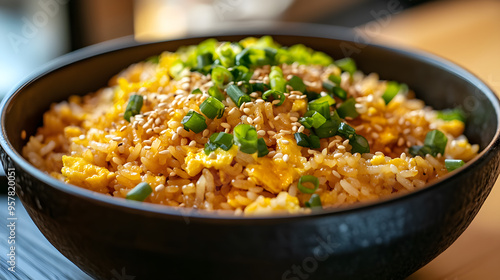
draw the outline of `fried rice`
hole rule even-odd
[[[468,161],[477,155],[479,145],[471,145],[463,134],[465,122],[459,118],[442,118],[441,113],[427,106],[410,90],[400,90],[388,103],[385,96],[391,81],[381,80],[376,73],[365,74],[356,69],[347,71],[326,55],[303,46],[281,47],[268,37],[250,38],[230,45],[213,40],[173,52],[165,52],[157,57],[132,65],[111,79],[108,86],[86,96],[71,96],[68,100],[53,105],[43,116],[43,124],[23,149],[23,155],[37,168],[66,183],[118,198],[124,198],[142,182],[151,189],[141,201],[168,206],[223,211],[231,211],[235,214],[255,215],[273,213],[308,213],[316,207],[324,208],[339,207],[363,201],[375,200],[398,193],[411,192],[448,173],[445,159]],[[212,95],[210,90],[218,82],[210,72],[217,63],[230,70],[237,66],[231,59],[225,61],[220,48],[231,49],[234,56],[246,49],[272,49],[291,53],[294,47],[303,52],[301,57],[295,53],[280,61],[276,57],[269,63],[247,64],[248,78],[239,80],[233,75],[229,80],[217,85],[223,95],[220,101],[224,106],[220,118],[207,118],[199,106]],[[348,135],[337,132],[319,139],[319,146],[298,144],[298,135],[311,138],[320,128],[305,124],[304,117],[311,110],[312,92],[319,98],[332,95],[335,104],[330,105],[332,114],[349,99],[354,101],[355,114],[340,119],[356,132]],[[212,134],[223,132],[235,137],[235,128],[243,123],[264,140],[267,154],[247,153],[237,141],[225,149],[217,146],[207,150]],[[276,98],[263,98],[264,90],[254,90],[256,84],[273,86],[271,71],[281,70],[283,79],[287,82],[283,104]],[[444,153],[413,153],[411,147],[425,147],[428,133],[437,130],[447,137]],[[206,127],[198,133],[186,126],[186,117],[192,110],[205,120]],[[132,95],[142,96],[143,106],[127,121],[124,117]],[[239,106],[227,92],[230,85],[236,85],[250,98]],[[362,152],[353,148],[353,135],[365,138],[370,149]],[[348,98],[333,95],[324,85],[335,76],[333,85],[344,90]],[[207,53],[212,57],[210,69],[200,69],[200,55]],[[299,91],[288,83],[296,75],[307,88]],[[298,182],[310,174],[316,179]],[[212,48],[200,54],[200,46]]]

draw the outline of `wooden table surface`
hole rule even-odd
[[[500,96],[500,1],[441,1],[426,4],[400,13],[389,18],[380,18],[374,22],[378,23],[379,30],[373,25],[360,27],[360,31],[368,35],[375,42],[425,50],[450,60],[466,68],[486,82]],[[440,256],[408,278],[412,280],[429,279],[456,279],[465,280],[488,279],[500,279],[500,211],[500,180],[496,184],[482,208],[470,226],[456,242]],[[384,14],[377,10],[378,14]]]

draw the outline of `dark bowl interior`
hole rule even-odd
[[[466,132],[471,142],[480,144],[482,153],[461,170],[413,193],[344,209],[324,211],[308,216],[292,216],[242,219],[195,212],[181,212],[175,209],[118,200],[61,183],[37,170],[19,155],[26,141],[21,139],[22,129],[32,136],[41,124],[42,116],[52,103],[62,101],[74,94],[83,95],[106,85],[108,79],[130,64],[167,50],[174,51],[181,46],[199,43],[204,37],[142,44],[130,40],[116,44],[98,46],[63,57],[16,89],[3,103],[2,111],[1,158],[5,168],[16,168],[17,192],[28,212],[47,239],[61,252],[85,271],[99,279],[111,279],[124,267],[128,275],[134,275],[139,279],[178,278],[237,279],[399,279],[407,276],[430,261],[455,241],[471,222],[489,193],[498,175],[498,148],[499,102],[493,92],[473,75],[453,64],[432,56],[373,45],[363,45],[354,41],[335,39],[352,35],[319,33],[313,28],[270,34],[282,45],[301,43],[339,58],[349,55],[357,61],[359,69],[366,73],[377,72],[381,78],[407,83],[427,104],[439,109],[461,106],[469,115]],[[218,36],[219,40],[240,40],[247,34],[234,36]]]

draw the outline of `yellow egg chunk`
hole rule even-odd
[[[185,171],[191,176],[198,174],[204,168],[209,168],[213,167],[219,169],[225,166],[230,165],[236,155],[238,151],[238,147],[236,145],[227,151],[219,148],[217,149],[208,156],[207,156],[203,150],[197,153],[189,152],[186,157],[186,166]]]
[[[280,211],[291,213],[296,213],[301,210],[298,198],[291,196],[286,192],[280,192],[276,198],[271,198],[260,196],[253,202],[245,208],[244,213],[246,215],[268,215],[273,212]]]
[[[107,187],[109,182],[113,177],[114,174],[105,168],[97,166],[87,162],[82,158],[78,157],[66,156],[62,156],[63,163],[62,174],[66,177],[65,182],[76,185],[81,185],[85,186],[85,188],[103,193],[108,193],[109,191]]]

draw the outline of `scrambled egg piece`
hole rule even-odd
[[[245,208],[244,213],[246,215],[250,214],[253,215],[267,215],[272,212],[279,211],[285,211],[289,213],[297,213],[300,209],[299,201],[297,197],[290,196],[287,192],[280,192],[276,198],[271,198],[260,196],[253,202]]]
[[[281,139],[277,141],[278,146],[277,151],[289,157],[287,162],[281,158],[270,158],[264,157],[257,159],[256,164],[249,164],[246,169],[248,175],[253,181],[262,186],[269,191],[276,194],[283,190],[287,190],[289,186],[301,176],[303,172],[303,162],[306,159],[301,156],[299,147],[294,144],[294,140],[286,139]],[[288,140],[287,144],[282,140]]]
[[[114,173],[109,171],[105,168],[97,166],[93,164],[89,163],[82,158],[78,157],[66,156],[62,156],[63,164],[62,173],[65,177],[65,182],[76,185],[80,186],[84,186],[85,188],[103,193],[108,193],[107,187],[110,180],[114,178]]]
[[[438,129],[446,133],[448,133],[454,136],[455,138],[461,136],[459,135],[463,134],[465,128],[465,124],[461,121],[457,120],[450,120],[452,121],[447,121],[442,123],[438,128]]]
[[[209,168],[213,167],[217,169],[221,169],[222,167],[227,166],[231,164],[238,151],[238,146],[234,145],[232,148],[227,151],[219,148],[217,149],[208,156],[202,151],[196,153],[190,152],[187,155],[185,160],[186,164],[185,170],[189,176],[194,176],[200,172],[204,168]]]

